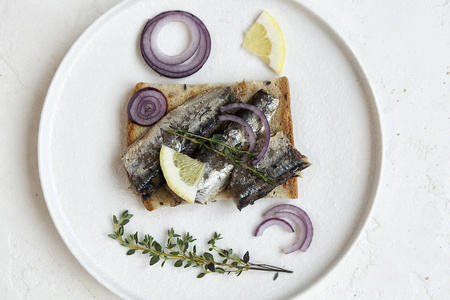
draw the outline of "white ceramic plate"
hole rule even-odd
[[[189,299],[284,299],[298,295],[315,283],[337,264],[353,243],[361,230],[373,203],[381,166],[381,139],[379,121],[373,96],[365,76],[357,61],[345,43],[318,17],[294,1],[202,1],[130,1],[123,2],[100,18],[79,38],[60,65],[49,90],[42,115],[39,137],[39,163],[42,186],[50,213],[63,239],[76,258],[98,281],[121,297],[132,299],[164,299],[181,297]],[[311,158],[312,166],[303,172],[304,178],[299,180],[299,199],[292,200],[278,199],[263,200],[239,212],[231,202],[214,203],[206,206],[188,205],[148,212],[128,188],[129,182],[119,159],[125,148],[125,109],[130,94],[136,82],[169,83],[233,82],[243,80],[263,80],[277,77],[263,62],[241,48],[243,34],[265,8],[278,20],[287,40],[286,65],[283,74],[290,79],[296,148]],[[126,256],[126,249],[106,236],[113,231],[111,217],[127,209],[135,215],[127,228],[130,233],[137,231],[154,235],[158,240],[165,240],[166,230],[171,227],[182,233],[189,232],[198,238],[198,249],[207,251],[206,242],[215,230],[225,237],[218,245],[231,248],[242,254],[249,249],[252,262],[273,264],[295,270],[291,275],[283,274],[274,282],[270,273],[248,272],[238,277],[213,274],[197,280],[198,269],[180,269],[167,264],[164,268],[148,266],[148,257],[142,255]],[[147,19],[172,8],[189,11],[204,21],[212,36],[212,53],[205,66],[197,73],[185,79],[174,80],[158,76],[144,63],[139,51],[138,42],[141,31]],[[251,236],[265,210],[278,203],[292,203],[300,206],[309,213],[314,223],[315,233],[311,248],[305,253],[282,254],[282,249],[294,242],[295,236],[273,227],[259,238]],[[169,40],[163,38],[161,42],[171,52]],[[179,36],[177,25],[167,30]]]

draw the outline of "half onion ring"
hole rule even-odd
[[[303,242],[299,248],[302,251],[306,251],[309,247],[312,241],[313,235],[313,228],[312,223],[310,218],[306,212],[300,208],[294,205],[288,204],[282,204],[274,207],[266,212],[264,215],[265,218],[270,218],[274,216],[283,217],[278,214],[288,212],[298,216],[304,225],[300,224],[299,226],[304,227],[304,232],[306,236]],[[284,217],[288,218],[297,223],[298,223],[298,219],[289,214],[288,215],[284,215]],[[299,241],[303,239],[301,231],[300,233]]]
[[[291,233],[294,232],[294,228],[286,221],[282,219],[278,218],[269,218],[260,223],[257,228],[254,235],[257,236],[261,236],[267,228],[268,228],[274,225],[278,225],[281,226]]]
[[[275,212],[275,217],[282,218],[287,218],[291,220],[297,225],[299,233],[299,235],[295,243],[292,245],[284,249],[284,253],[287,254],[300,250],[305,251],[302,247],[306,240],[307,236],[307,232],[306,225],[300,217],[295,214],[291,212],[277,212],[276,214]]]
[[[260,119],[264,126],[265,132],[265,138],[263,146],[261,150],[256,159],[256,160],[252,161],[252,162],[255,166],[264,156],[269,146],[270,138],[270,126],[268,121],[262,110],[255,106],[250,104],[244,103],[233,103],[224,106],[221,108],[221,112],[224,112],[233,109],[237,108],[241,108],[249,110],[256,114]]]
[[[206,27],[202,21],[192,14],[184,11],[175,10],[164,12],[149,20],[146,25],[142,33],[140,42],[141,52],[144,59],[151,68],[162,75],[173,78],[179,78],[186,77],[198,71],[204,64],[208,58],[211,50],[211,40],[210,35]],[[170,22],[181,22],[188,27],[191,35],[191,40],[189,45],[183,52],[178,55],[173,56],[169,56],[161,52],[158,45],[157,40],[158,35],[163,27]]]
[[[141,126],[149,126],[155,123],[161,119],[166,113],[167,109],[167,99],[161,91],[157,89],[148,87],[140,90],[133,95],[130,99],[127,108],[127,113],[130,120],[135,123]]]

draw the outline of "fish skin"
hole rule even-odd
[[[162,144],[188,155],[192,154],[197,150],[198,145],[187,140],[164,131],[172,127],[184,128],[190,132],[206,137],[210,137],[221,125],[218,118],[221,113],[220,108],[227,104],[236,102],[237,100],[230,87],[226,87],[213,90],[197,96],[193,99],[168,113],[157,123],[151,127],[147,133],[128,147],[122,158],[122,162],[128,173],[129,177],[136,189],[141,195],[144,201],[157,191],[165,182],[160,166],[159,155]]]
[[[213,197],[226,188],[230,180],[234,166],[223,156],[214,152],[207,151],[196,158],[205,164],[204,175],[197,191],[196,200],[201,203],[205,203],[213,198]],[[252,98],[249,103],[261,109],[265,115],[269,122],[278,108],[279,100],[267,93],[259,90]],[[248,139],[246,131],[240,124],[231,122],[222,135],[222,142],[227,145],[234,147],[239,143],[245,143]],[[257,139],[264,135],[264,127],[258,116],[252,112],[247,110],[241,110],[236,115],[247,121],[254,132]],[[223,148],[218,147],[218,151],[223,151]]]
[[[275,182],[273,185],[266,182],[262,179],[257,177],[248,169],[241,167],[234,170],[231,176],[231,179],[227,189],[230,195],[233,199],[239,210],[241,210],[246,206],[254,204],[255,201],[265,196],[269,193],[277,186],[285,183],[290,178],[298,176],[297,173],[311,165],[310,164],[307,157],[303,155],[291,145],[290,141],[283,132],[278,132],[275,136],[271,137],[268,150],[263,158],[255,167],[266,171],[266,175],[270,176]],[[265,141],[261,140],[257,143],[260,145]]]

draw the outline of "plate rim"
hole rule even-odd
[[[377,174],[373,178],[372,189],[370,195],[372,200],[363,212],[364,217],[361,217],[351,240],[338,254],[332,263],[328,266],[326,270],[318,276],[316,280],[307,285],[304,289],[293,297],[297,298],[303,295],[322,282],[338,267],[339,267],[350,254],[351,250],[353,249],[363,233],[367,228],[368,222],[373,212],[376,200],[378,196],[382,181],[384,153],[383,134],[380,115],[380,112],[374,90],[366,71],[356,54],[342,36],[323,18],[309,6],[296,0],[286,0],[300,6],[325,29],[332,38],[337,42],[340,49],[346,54],[350,61],[350,63],[357,73],[363,77],[362,88],[369,97],[371,111],[371,115],[374,119],[372,120],[376,136],[376,151],[378,156],[373,166]]]
[[[122,7],[128,6],[134,0],[126,0],[120,2],[105,12],[86,28],[69,49],[60,63],[50,83],[40,115],[38,138],[37,144],[39,177],[43,194],[47,208],[58,233],[71,253],[86,271],[98,282],[114,294],[122,298],[129,299],[130,295],[122,293],[122,289],[116,289],[112,283],[102,277],[95,268],[90,265],[78,252],[78,246],[75,241],[70,241],[62,230],[63,217],[57,214],[60,207],[48,200],[53,186],[46,179],[51,172],[48,158],[49,152],[45,145],[50,142],[51,117],[55,111],[51,107],[57,103],[52,99],[58,84],[66,82],[61,74],[73,56],[77,54],[77,50],[92,38],[92,34],[100,29],[105,20],[121,12]],[[355,245],[366,228],[379,193],[383,171],[384,148],[381,122],[377,99],[366,71],[353,50],[340,34],[327,22],[311,8],[305,4],[295,0],[286,0],[284,1],[298,6],[318,23],[330,36],[349,60],[352,67],[362,80],[362,89],[369,98],[370,114],[373,118],[372,125],[375,133],[376,151],[376,156],[373,164],[376,174],[372,179],[369,205],[364,209],[353,234],[349,241],[322,273],[317,276],[316,280],[306,285],[304,289],[289,297],[300,297],[325,280],[337,267],[341,265]]]

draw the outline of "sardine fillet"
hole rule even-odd
[[[271,137],[268,150],[262,160],[254,167],[265,170],[267,176],[271,177],[276,182],[273,184],[267,183],[262,179],[255,176],[251,170],[241,167],[234,170],[231,176],[231,180],[227,188],[228,191],[236,204],[238,209],[241,210],[246,206],[254,204],[255,201],[261,199],[269,193],[277,186],[283,184],[292,177],[298,176],[297,173],[309,166],[308,158],[295,149],[283,132],[278,132],[275,136]],[[263,140],[259,142],[262,144]]]

